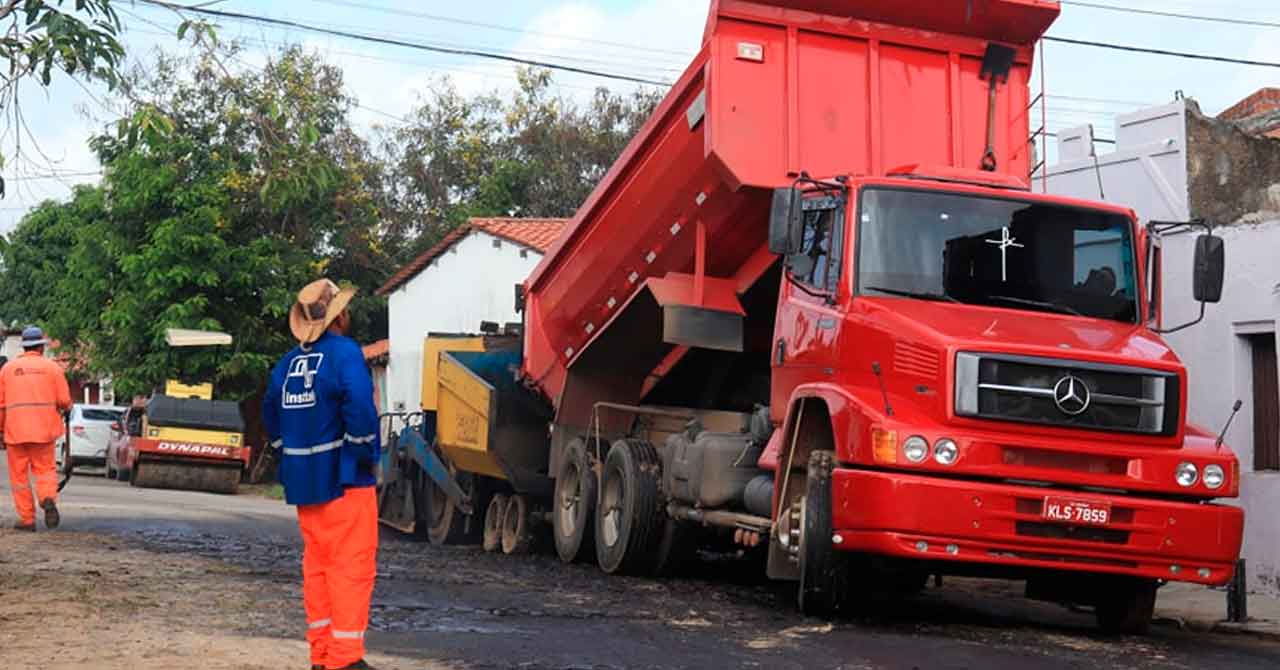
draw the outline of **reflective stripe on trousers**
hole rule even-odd
[[[364,637],[368,625],[369,609],[376,573],[376,556],[378,539],[376,493],[373,487],[346,489],[342,497],[324,504],[298,506],[298,518],[304,542],[303,567],[303,593],[307,619],[310,623],[307,638],[311,646],[312,664],[344,668],[365,656]]]
[[[35,521],[35,502],[32,497],[32,488],[28,478],[34,474],[36,496],[40,501],[57,498],[57,478],[55,460],[55,449],[53,444],[34,445],[30,444],[7,445],[6,450],[11,492],[19,522],[32,525]]]

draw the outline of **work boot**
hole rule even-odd
[[[17,522],[13,525],[13,529],[17,531],[32,532],[36,532],[36,526],[34,521],[29,524],[25,524],[21,522]]]
[[[55,501],[51,498],[41,501],[41,506],[44,511],[44,519],[47,528],[52,529],[57,528],[60,523],[60,515],[57,509]]]
[[[349,665],[340,668],[330,669],[333,670],[377,670],[362,659]]]

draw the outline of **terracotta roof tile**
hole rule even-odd
[[[472,231],[479,230],[500,238],[531,248],[544,254],[559,236],[569,220],[556,218],[499,218],[474,218],[450,232],[438,243],[416,258],[396,273],[381,287],[375,292],[379,295],[387,295],[415,277],[433,261]]]
[[[567,223],[568,219],[549,219],[475,218],[470,220],[470,225],[493,235],[531,248],[544,254],[557,239]]]

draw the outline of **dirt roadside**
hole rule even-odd
[[[0,644],[8,667],[38,667],[44,670],[170,670],[181,668],[220,670],[269,670],[307,667],[307,648],[301,633],[305,629],[297,585],[255,578],[255,569],[182,554],[160,555],[127,547],[119,538],[88,533],[66,532],[29,534],[0,529]],[[368,660],[379,668],[443,668],[447,666],[372,654]]]

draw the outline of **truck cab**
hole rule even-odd
[[[1010,189],[988,175],[916,168],[891,177],[803,181],[776,194],[770,243],[786,264],[776,316],[771,407],[781,435],[804,439],[773,441],[759,464],[777,473],[778,520],[788,532],[806,516],[808,469],[813,451],[831,450],[830,491],[829,550],[899,558],[898,569],[943,572],[956,570],[1029,579],[1030,593],[1051,599],[1086,599],[1110,623],[1148,618],[1156,583],[1165,579],[1219,585],[1230,579],[1240,549],[1243,511],[1209,501],[1239,495],[1239,467],[1234,455],[1205,430],[1186,424],[1186,370],[1159,336],[1158,288],[1149,280],[1153,240],[1128,209]],[[770,572],[794,578],[806,548],[799,541],[776,546]],[[1222,268],[1209,251],[1221,243],[1208,237],[1197,260],[1197,286],[1221,286]],[[1079,575],[1098,571],[1126,578],[1088,579]],[[830,584],[809,585],[815,594],[830,593]]]

